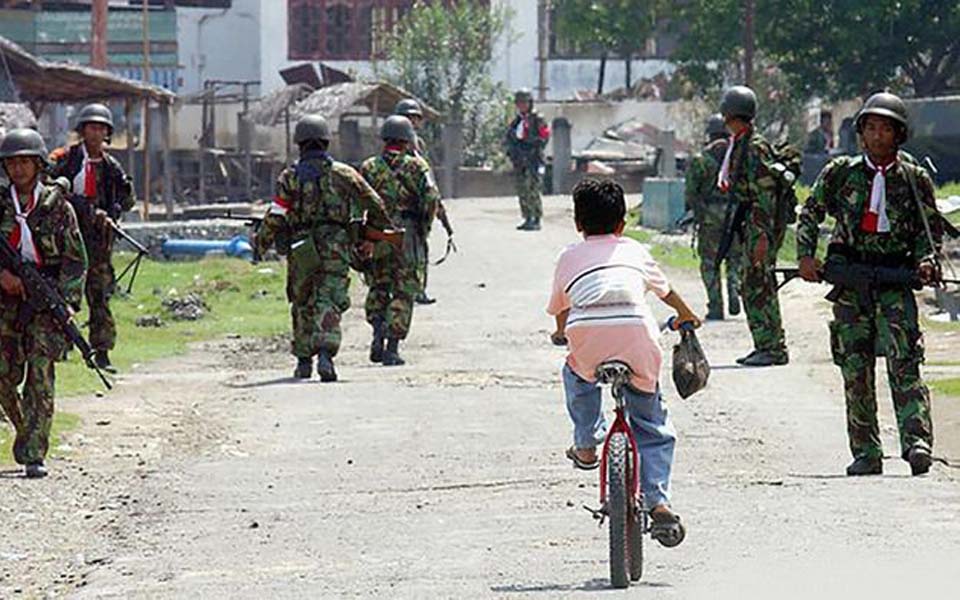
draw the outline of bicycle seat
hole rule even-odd
[[[600,364],[597,369],[596,374],[598,381],[605,384],[612,384],[618,382],[627,382],[633,374],[631,367],[624,362],[616,360],[611,360]]]

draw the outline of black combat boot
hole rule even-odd
[[[722,307],[712,306],[708,306],[708,311],[705,317],[706,320],[711,321],[716,321],[724,319],[724,315]]]
[[[530,230],[530,227],[532,223],[532,219],[529,217],[524,217],[524,221],[515,228],[519,231],[526,231]]]
[[[905,457],[910,465],[912,475],[916,476],[928,473],[932,465],[933,460],[931,451],[924,446],[916,445],[910,448]]]
[[[788,364],[789,360],[788,353],[784,350],[773,351],[769,350],[758,350],[736,361],[743,366],[754,367],[778,366]]]
[[[882,458],[877,457],[859,456],[845,469],[848,476],[856,476],[879,475],[883,473]]]
[[[728,294],[728,308],[730,316],[737,316],[741,311],[741,306],[739,296],[736,292],[730,291]]]
[[[312,375],[313,366],[311,357],[298,357],[296,366],[293,377],[297,379],[310,379]]]
[[[46,477],[48,473],[42,461],[26,464],[25,471],[25,477],[31,479],[41,478]]]
[[[333,382],[337,381],[337,376],[332,359],[325,351],[321,351],[317,358],[317,371],[320,377],[321,382]]]
[[[372,324],[373,330],[373,335],[370,348],[369,360],[374,363],[381,363],[383,360],[384,347],[386,334],[386,324],[382,319],[378,319]]]
[[[399,356],[399,340],[395,338],[390,338],[387,342],[386,350],[384,352],[382,361],[384,366],[397,366],[404,365],[405,361]]]
[[[94,356],[94,361],[97,367],[108,373],[115,374],[118,372],[112,364],[107,350],[96,350]]]
[[[436,303],[436,299],[428,296],[425,291],[421,291],[415,298],[415,303],[422,305],[430,305]]]
[[[531,220],[531,224],[528,230],[531,231],[540,231],[541,229],[541,219],[539,218],[535,218]]]

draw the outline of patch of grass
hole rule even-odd
[[[80,419],[77,415],[65,412],[56,412],[54,416],[49,444],[48,455],[53,457],[60,456],[59,448],[62,441],[63,434],[78,427]],[[0,426],[0,464],[10,465],[14,463],[12,452],[12,446],[13,432],[11,426]]]
[[[948,378],[929,381],[928,385],[935,393],[947,396],[955,396],[960,397],[960,377],[956,377],[954,378]]]
[[[281,333],[289,329],[289,311],[284,292],[285,273],[282,263],[263,263],[256,265],[232,258],[210,258],[199,261],[181,262],[156,262],[144,260],[131,296],[114,296],[111,305],[118,331],[117,347],[111,354],[112,361],[121,371],[129,369],[131,365],[183,353],[190,343],[234,334],[253,337],[263,337]],[[95,374],[84,365],[76,352],[72,352],[70,360],[57,364],[57,393],[60,397],[90,393],[101,389],[101,384]],[[162,299],[172,295],[184,295],[193,292],[200,293],[211,310],[199,321],[172,321],[161,306]],[[160,328],[142,328],[135,325],[137,318],[145,315],[159,315],[167,325]],[[121,253],[113,259],[119,271],[133,256]],[[86,322],[86,310],[78,316],[78,323]]]
[[[960,322],[938,321],[923,317],[922,320],[922,325],[924,329],[947,332],[955,332],[960,331]]]
[[[626,230],[625,235],[641,243],[649,245],[651,254],[662,266],[681,270],[686,269],[695,270],[699,268],[699,259],[692,248],[684,241],[688,238],[678,238],[676,243],[671,242],[655,243],[656,234],[648,229],[636,228]]]
[[[941,198],[951,196],[960,196],[960,182],[950,182],[938,187],[936,191],[936,197]]]

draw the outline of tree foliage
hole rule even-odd
[[[644,51],[647,40],[654,31],[658,6],[662,0],[556,0],[555,5],[556,21],[554,25],[559,35],[577,47],[584,49],[596,49],[605,60],[608,55],[615,55],[625,60],[627,77],[626,87],[630,88],[630,60]],[[597,88],[602,90],[602,79]]]
[[[387,62],[378,68],[379,75],[411,92],[442,112],[447,122],[464,124],[465,156],[472,162],[486,163],[497,150],[488,143],[489,134],[483,130],[491,127],[490,120],[497,119],[497,126],[502,126],[503,112],[498,108],[506,97],[506,91],[493,83],[490,72],[496,39],[509,34],[507,9],[495,5],[491,6],[467,0],[457,0],[450,3],[418,1],[396,26],[386,45]],[[431,123],[426,133],[428,144],[435,149],[440,147],[440,127]],[[478,148],[475,144],[487,144],[487,148]]]
[[[784,73],[791,92],[804,97],[818,95],[829,98],[863,95],[881,87],[910,91],[919,96],[944,94],[955,86],[957,69],[960,64],[960,2],[936,0],[766,0],[756,3],[755,24],[757,49]],[[705,88],[722,82],[724,77],[739,71],[743,45],[743,2],[736,0],[690,0],[677,4],[675,24],[686,30],[678,57],[687,76]]]

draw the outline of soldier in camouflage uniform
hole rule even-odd
[[[382,154],[366,159],[359,170],[366,180],[382,197],[392,221],[402,225],[405,231],[403,248],[399,249],[384,242],[377,243],[374,251],[373,268],[367,273],[369,289],[365,307],[367,320],[374,330],[369,359],[389,367],[406,363],[399,355],[399,343],[407,337],[411,323],[415,297],[421,288],[416,269],[424,260],[426,233],[435,216],[440,195],[425,159],[409,154],[409,146],[415,143],[416,136],[412,123],[405,117],[394,115],[385,120],[381,129],[381,137],[385,143]]]
[[[87,264],[85,249],[75,214],[64,193],[69,184],[64,179],[50,184],[42,179],[47,152],[41,137],[34,130],[19,129],[8,132],[0,146],[0,159],[12,185],[0,188],[0,235],[5,236],[13,247],[19,249],[24,260],[35,262],[41,273],[51,281],[74,311],[79,310]],[[24,298],[30,295],[21,279],[5,269],[0,274],[0,404],[16,432],[13,453],[16,462],[25,465],[26,477],[34,478],[46,476],[45,463],[54,411],[55,362],[63,357],[69,342],[48,310],[25,312]]]
[[[90,104],[80,110],[76,128],[82,142],[66,148],[59,148],[51,154],[53,177],[65,177],[70,183],[70,199],[78,218],[90,263],[86,283],[85,294],[89,311],[90,345],[96,351],[95,360],[99,367],[109,372],[115,372],[108,357],[116,342],[116,327],[109,305],[115,286],[115,276],[111,258],[114,238],[110,221],[118,221],[122,214],[134,208],[135,196],[131,182],[118,160],[103,148],[110,140],[114,127],[110,109],[103,104]]]
[[[721,265],[718,261],[718,252],[724,232],[725,218],[731,201],[728,194],[721,193],[717,188],[717,174],[728,145],[724,121],[721,115],[714,115],[708,121],[706,131],[708,143],[701,153],[692,158],[687,169],[685,191],[686,210],[693,211],[698,254],[700,259],[700,271],[708,296],[707,320],[722,320],[724,316]],[[740,260],[738,245],[733,245],[725,258],[727,287],[730,315],[736,315],[740,313],[738,272]]]
[[[535,111],[532,95],[528,89],[517,90],[514,98],[517,114],[508,127],[505,138],[505,146],[507,154],[513,165],[516,185],[523,221],[516,229],[524,231],[535,231],[541,229],[542,209],[541,191],[544,163],[543,153],[550,136],[549,128],[544,119]]]
[[[820,174],[800,215],[797,235],[800,275],[808,281],[818,281],[820,265],[816,257],[819,227],[828,214],[836,220],[828,250],[828,260],[849,264],[916,269],[923,283],[935,282],[939,276],[933,259],[939,251],[943,233],[934,199],[934,185],[927,173],[906,154],[897,150],[909,134],[905,103],[892,94],[882,93],[869,97],[856,118],[856,128],[866,153],[834,159]],[[844,382],[850,447],[854,460],[847,469],[847,475],[866,475],[882,473],[882,449],[877,417],[875,367],[877,355],[886,356],[888,376],[900,434],[901,456],[908,461],[915,476],[930,470],[933,439],[929,393],[921,378],[920,367],[924,352],[914,292],[907,286],[872,287],[866,292],[841,287],[836,290],[830,333],[833,360],[840,368]],[[930,227],[928,236],[920,206]]]
[[[312,377],[314,355],[321,382],[337,381],[333,361],[341,345],[341,316],[350,306],[348,293],[351,252],[359,241],[353,223],[365,215],[370,226],[381,230],[388,225],[385,209],[379,197],[352,167],[333,160],[327,152],[330,134],[326,121],[318,115],[308,115],[296,124],[294,139],[300,150],[299,161],[282,172],[277,182],[276,195],[254,240],[255,249],[261,254],[275,244],[279,253],[288,257],[287,297],[291,304],[293,331],[292,354],[298,359],[294,377],[304,379]]]
[[[415,144],[410,145],[409,151],[412,155],[422,158],[429,163],[429,155],[423,137],[418,134],[424,119],[423,112],[418,101],[412,98],[398,101],[393,114],[408,117],[417,132]],[[418,267],[418,275],[421,282],[421,290],[414,299],[417,304],[428,305],[437,302],[427,294],[428,273],[430,264],[428,241],[431,228],[429,224],[426,229],[427,238],[423,260]],[[443,223],[448,224],[449,220],[447,216],[446,209],[442,201],[437,202],[437,218]],[[452,237],[452,229],[448,229],[448,235]]]
[[[743,86],[735,86],[725,92],[720,109],[727,128],[731,133],[730,143],[718,173],[717,184],[719,191],[730,194],[732,198],[746,209],[745,218],[738,232],[742,246],[740,293],[754,345],[754,351],[736,361],[745,366],[784,365],[789,361],[781,316],[774,271],[778,251],[782,243],[786,224],[778,222],[775,192],[777,183],[774,177],[774,152],[772,146],[753,126],[757,105],[756,96],[751,89]]]

